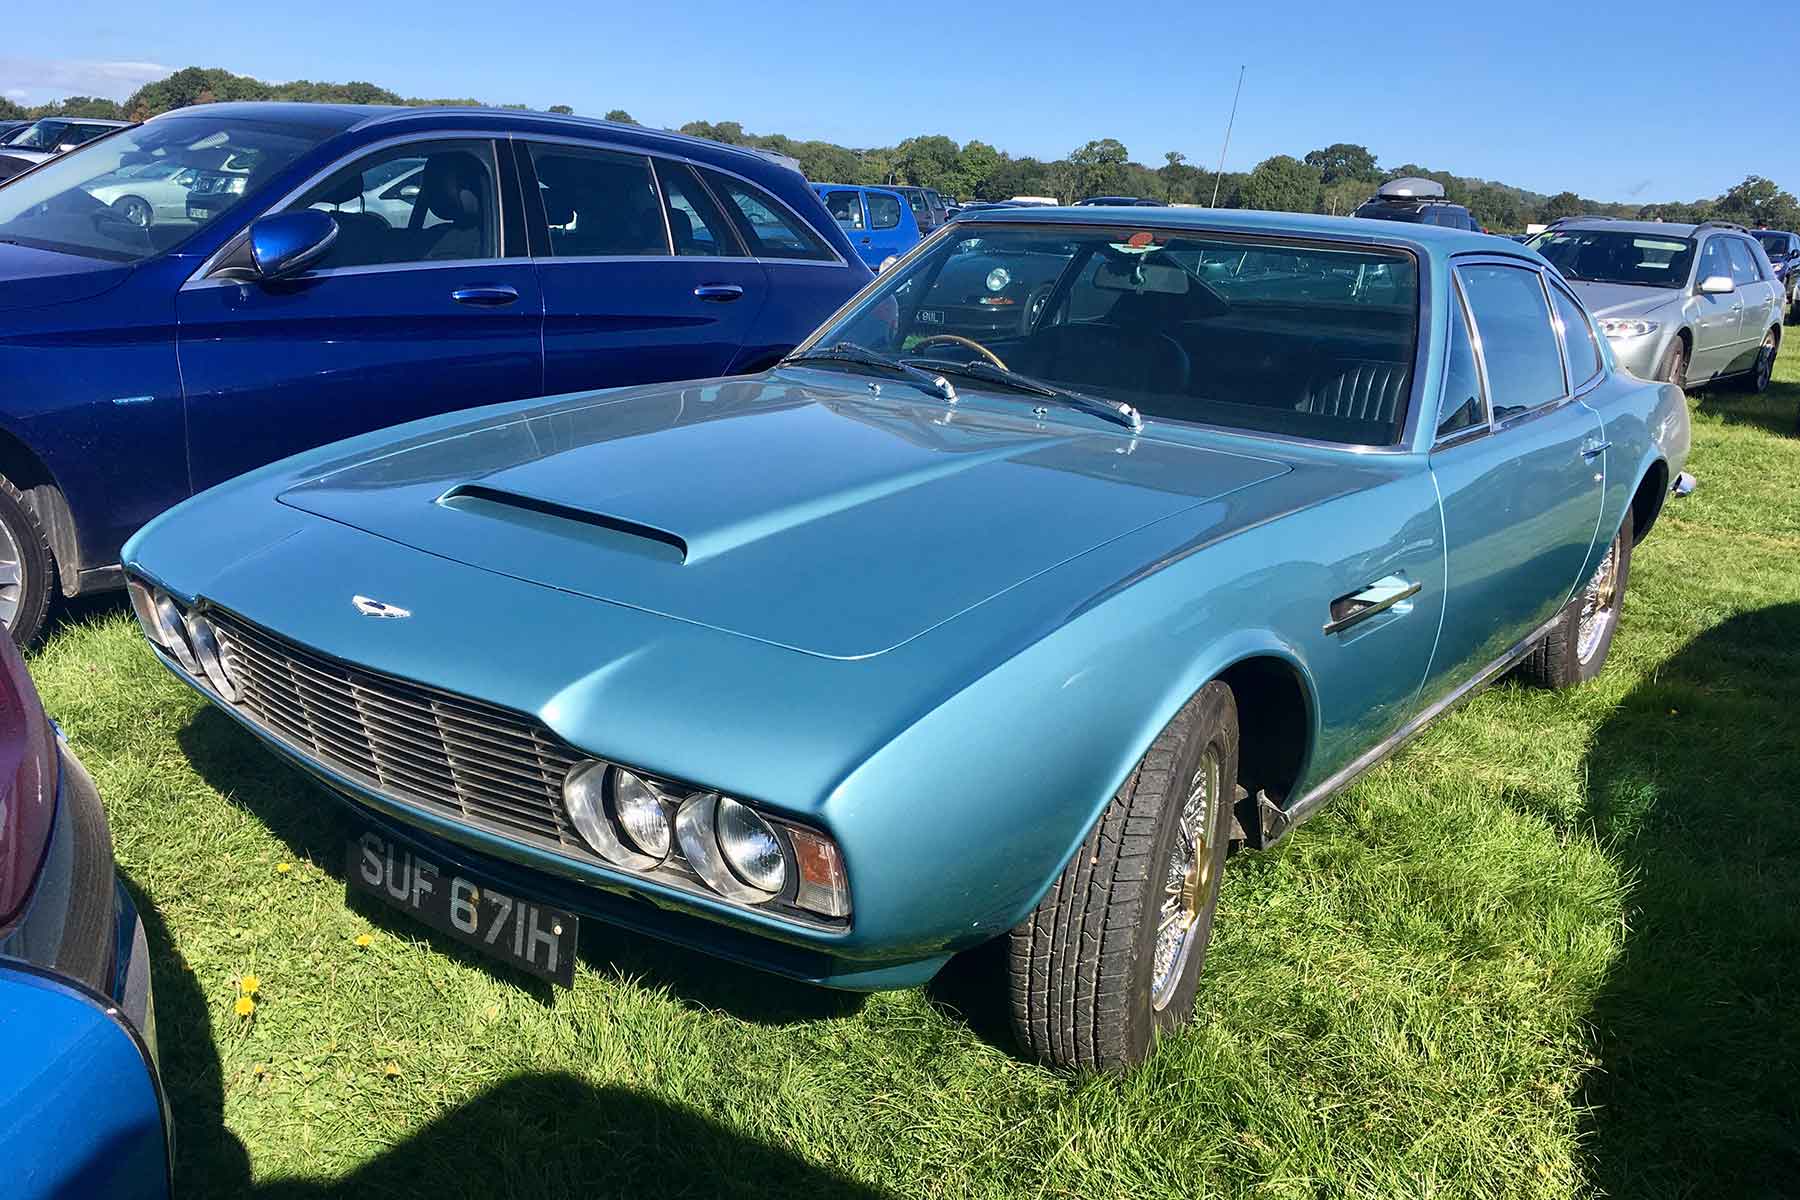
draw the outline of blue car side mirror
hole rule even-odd
[[[297,274],[321,258],[334,246],[340,228],[329,214],[314,209],[304,209],[265,216],[253,223],[249,233],[250,255],[259,278],[267,281]]]

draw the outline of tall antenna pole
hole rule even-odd
[[[1240,75],[1234,95],[1233,103],[1215,177],[1215,184],[1210,207],[1216,207],[1224,163],[1235,121],[1235,115],[1245,73],[1247,67],[1240,65]]]

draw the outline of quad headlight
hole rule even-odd
[[[241,694],[211,621],[198,610],[186,610],[165,591],[131,578],[128,587],[133,610],[147,639],[171,655],[190,676],[203,680],[228,703],[239,703]]]
[[[579,836],[594,853],[613,866],[652,876],[667,871],[671,882],[698,879],[705,889],[729,901],[750,906],[792,907],[817,916],[842,919],[850,914],[850,897],[841,855],[834,840],[811,828],[768,816],[750,805],[712,791],[686,789],[649,778],[620,766],[588,759],[570,768],[563,786],[564,809]]]
[[[1602,333],[1609,339],[1622,340],[1646,336],[1657,331],[1661,325],[1657,322],[1631,318],[1604,318],[1597,321]]]

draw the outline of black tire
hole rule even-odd
[[[1215,680],[1190,699],[1154,741],[1032,915],[1007,937],[1011,1020],[1022,1051],[1049,1066],[1096,1071],[1126,1068],[1145,1059],[1156,1036],[1189,1021],[1217,904],[1219,883],[1231,832],[1238,763],[1238,716],[1231,689]],[[1178,917],[1180,956],[1171,955],[1159,994],[1156,955],[1166,896]],[[1192,809],[1190,829],[1206,831],[1204,844],[1184,833],[1183,812]],[[1202,797],[1203,783],[1213,791],[1210,804]]]
[[[125,221],[139,228],[148,228],[154,223],[154,209],[145,199],[134,195],[127,195],[116,200],[111,207]]]
[[[1545,688],[1566,689],[1591,680],[1602,671],[1621,617],[1629,578],[1633,541],[1633,518],[1629,507],[1606,557],[1565,607],[1553,628],[1519,665],[1518,674],[1525,682]],[[1604,623],[1599,626],[1584,658],[1582,652],[1581,631],[1584,609],[1591,590],[1599,583],[1609,560],[1616,563],[1610,588],[1605,588]]]
[[[1687,350],[1686,343],[1679,336],[1672,341],[1656,371],[1656,380],[1673,383],[1681,387],[1686,388]]]
[[[1750,394],[1760,394],[1767,390],[1772,380],[1773,369],[1779,346],[1779,337],[1775,329],[1771,328],[1766,334],[1754,365],[1750,371],[1740,379],[1740,389]]]
[[[56,588],[56,570],[47,535],[16,486],[0,475],[0,560],[15,550],[18,571],[12,572],[0,561],[0,617],[20,647],[29,646],[42,632]],[[4,615],[6,607],[11,609],[10,618]]]

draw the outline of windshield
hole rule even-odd
[[[1545,231],[1527,243],[1571,280],[1675,289],[1686,285],[1694,253],[1693,239],[1622,231],[1579,229]]]
[[[1785,256],[1788,252],[1790,235],[1784,232],[1760,232],[1755,235],[1760,242],[1769,256],[1773,259]]]
[[[1136,408],[1145,417],[1361,445],[1392,445],[1404,422],[1419,314],[1417,267],[1412,256],[1385,248],[1334,248],[1126,227],[983,225],[969,220],[903,268],[885,275],[849,314],[817,335],[816,346],[852,345],[944,373],[958,389],[1001,391],[990,368],[997,362],[1030,380]],[[1347,407],[1338,401],[1371,378],[1380,380],[1370,403]]]
[[[330,134],[198,115],[160,119],[119,133],[57,158],[0,188],[0,241],[121,262],[138,262],[173,247],[225,215],[246,194]],[[173,181],[184,168],[194,168],[195,188],[224,171],[238,172],[233,185],[196,207],[192,200],[172,213],[161,207],[146,224],[141,202],[94,191],[119,180],[121,170],[168,172]]]

